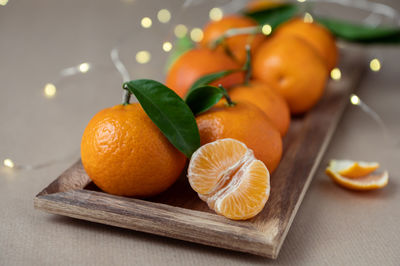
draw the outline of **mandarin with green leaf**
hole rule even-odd
[[[166,77],[166,86],[176,92],[179,96],[183,98],[195,81],[205,75],[225,70],[229,70],[240,69],[240,65],[224,53],[219,51],[215,51],[205,48],[196,48],[185,53],[173,64]],[[211,83],[211,85],[215,85],[222,84],[223,86],[228,88],[234,85],[242,83],[244,80],[244,72],[235,72]]]
[[[119,105],[102,110],[91,119],[84,132],[81,143],[81,155],[83,167],[91,179],[99,188],[108,193],[123,196],[149,197],[161,193],[173,184],[180,175],[185,166],[186,160],[185,155],[175,148],[146,114],[139,103]]]

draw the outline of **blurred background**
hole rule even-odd
[[[148,78],[164,81],[165,65],[177,36],[188,35],[195,41],[201,39],[201,29],[210,18],[218,19],[223,14],[236,12],[246,6],[247,1],[232,1],[228,0],[208,1],[197,0],[145,1],[136,0],[94,1],[89,0],[81,1],[25,1],[1,0],[5,3],[0,8],[0,117],[1,121],[0,142],[0,157],[2,161],[7,158],[14,159],[20,164],[36,165],[53,158],[57,159],[70,154],[79,156],[79,144],[81,135],[86,124],[96,111],[120,103],[122,78],[111,60],[110,53],[113,48],[118,49],[119,57],[128,70],[130,78]],[[389,26],[399,22],[398,12],[393,19],[393,10],[382,5],[372,5],[362,1],[336,0],[315,2],[312,10],[316,13],[361,22],[367,18],[368,23],[382,23]],[[370,52],[370,58],[378,58],[382,64],[382,73],[370,75],[378,76],[383,80],[395,70],[389,65],[385,65],[385,56],[392,58],[397,55],[395,47],[366,47]],[[395,11],[400,9],[400,3],[396,1],[370,1],[370,3],[381,3],[391,6]],[[385,92],[384,82],[377,82],[374,95]],[[371,15],[371,9],[375,8],[379,15]]]

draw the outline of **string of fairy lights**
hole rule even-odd
[[[50,99],[54,98],[57,93],[57,83],[62,79],[75,75],[81,74],[83,75],[93,70],[93,64],[89,62],[83,62],[78,65],[66,68],[61,70],[58,80],[46,83],[43,88],[43,94],[45,98]],[[56,163],[62,162],[68,158],[77,156],[78,151],[73,154],[57,159],[33,165],[27,165],[21,164],[8,156],[4,156],[2,162],[2,166],[6,168],[18,170],[32,170],[50,166]],[[189,29],[185,24],[179,24],[172,26],[173,33],[176,38],[180,38],[188,35],[192,41],[196,43],[200,42],[203,37],[203,33],[202,29],[195,27]],[[352,94],[350,97],[350,103],[361,108],[364,112],[373,118],[385,131],[386,127],[378,114],[367,105],[356,95]],[[117,47],[114,47],[110,53],[113,64],[121,75],[123,80],[126,81],[130,79],[129,74],[124,65],[119,59],[119,52]],[[230,13],[229,9],[226,5],[225,7],[214,7],[210,9],[208,15],[211,21],[218,21],[222,19],[225,13]],[[138,50],[135,55],[135,59],[138,64],[146,64],[150,62],[152,55],[150,51],[146,50]],[[156,15],[157,21],[163,24],[170,23],[172,16],[171,12],[167,9],[159,9]],[[149,29],[156,23],[148,15],[140,19],[140,26],[144,29]],[[372,58],[369,63],[369,67],[371,71],[376,72],[380,71],[382,62],[377,58]],[[342,78],[342,71],[337,67],[331,71],[330,76],[333,81],[340,81]],[[172,41],[163,41],[160,48],[165,52],[168,53],[174,49]],[[270,35],[272,32],[272,26],[267,24],[261,27],[261,32],[265,35]],[[307,22],[313,22],[313,16],[309,13],[305,11],[303,19]],[[343,4],[352,4],[345,0],[327,0],[333,2],[337,1]],[[384,13],[388,13],[392,16],[392,11],[390,7],[383,9]],[[10,0],[0,0],[0,6],[5,6]],[[192,1],[186,0],[182,7],[187,7]],[[307,0],[297,0],[297,2],[303,3]],[[362,0],[365,4],[364,9],[369,6]],[[127,3],[131,1],[123,0]],[[242,5],[244,1],[240,1]],[[369,11],[374,12],[374,10]]]

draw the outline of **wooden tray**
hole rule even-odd
[[[262,212],[252,219],[245,221],[233,221],[213,213],[190,187],[184,175],[166,192],[154,198],[145,200],[109,195],[98,190],[91,182],[79,161],[68,169],[34,198],[34,207],[48,212],[81,219],[150,233],[198,243],[255,254],[272,258],[276,258],[301,202],[345,108],[352,90],[357,86],[364,68],[363,58],[358,50],[351,52],[342,51],[341,68],[343,78],[339,81],[330,81],[324,96],[317,106],[305,116],[294,118],[291,124],[289,132],[285,138],[283,158],[278,168],[271,177],[271,191],[270,198]]]

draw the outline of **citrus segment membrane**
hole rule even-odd
[[[192,188],[197,192],[203,194],[210,194],[226,181],[225,179],[229,178],[233,172],[247,160],[252,157],[254,158],[253,152],[247,148],[244,144],[236,140],[230,139],[222,139],[224,140],[209,143],[203,146],[194,153],[190,162],[188,170],[189,181]]]
[[[220,197],[215,201],[215,211],[218,213],[223,215],[228,218],[237,220],[238,219],[248,219],[259,213],[263,208],[269,197],[270,192],[269,177],[269,173],[265,165],[260,160],[253,160],[236,174],[236,179],[234,178],[235,183]]]
[[[248,219],[255,216],[262,210],[268,199],[270,191],[270,177],[268,169],[262,161],[256,159],[251,149],[249,149],[242,143],[233,139],[222,139],[207,144],[203,146],[194,153],[190,162],[188,170],[188,175],[189,183],[203,201],[207,202],[208,206],[219,214],[231,219],[239,220]]]

